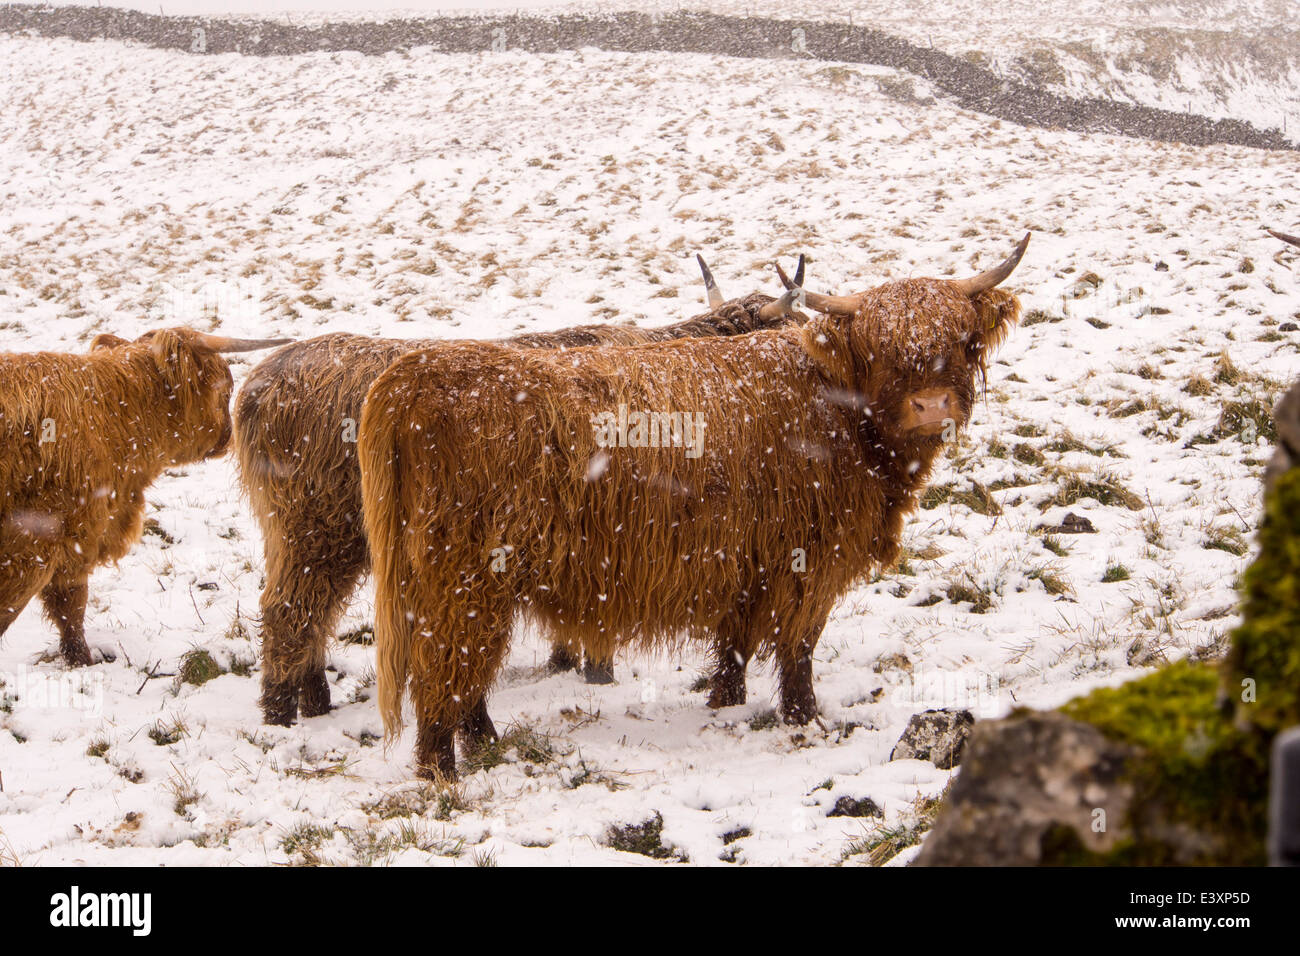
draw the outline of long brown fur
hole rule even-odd
[[[251,373],[236,400],[235,435],[240,479],[263,531],[267,578],[261,601],[263,648],[263,716],[268,723],[289,725],[298,715],[315,716],[328,712],[330,700],[324,665],[327,647],[345,603],[370,565],[361,514],[360,474],[355,453],[355,435],[366,390],[388,365],[408,350],[446,344],[446,340],[381,339],[336,333],[288,346],[272,354]],[[546,349],[635,344],[696,336],[726,336],[787,324],[791,317],[765,318],[758,313],[773,297],[755,293],[678,324],[653,329],[626,325],[595,325],[520,335],[503,341],[512,347]],[[561,643],[556,659],[565,657]]]
[[[815,714],[811,664],[813,651],[832,606],[860,578],[897,557],[904,518],[914,507],[944,438],[903,428],[908,396],[934,386],[951,390],[958,427],[967,420],[988,355],[1019,317],[1018,299],[997,289],[969,299],[942,280],[908,280],[868,291],[855,317],[818,317],[803,326],[722,339],[696,339],[629,347],[522,353],[489,344],[450,344],[406,354],[375,381],[363,409],[359,446],[365,518],[374,556],[379,704],[389,740],[402,727],[402,699],[409,687],[417,718],[416,766],[423,775],[454,774],[453,730],[491,685],[507,651],[513,622],[521,614],[598,656],[622,644],[662,648],[689,637],[710,642],[716,659],[711,705],[743,703],[745,665],[754,655],[775,657],[785,719],[802,724]],[[703,412],[707,421],[703,456],[688,459],[681,448],[599,448],[591,417],[622,405],[634,410]],[[795,548],[806,554],[806,571],[795,570]]]
[[[166,467],[198,461],[224,452],[231,438],[230,397],[233,382],[226,361],[187,328],[153,332],[132,343],[108,334],[99,336],[85,355],[46,352],[0,355],[0,636],[33,597],[40,595],[48,618],[59,628],[63,658],[69,666],[92,663],[83,630],[88,578],[94,567],[121,559],[141,534],[145,491]]]

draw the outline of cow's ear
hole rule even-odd
[[[156,332],[150,339],[151,351],[164,379],[175,387],[183,387],[198,380],[199,368],[193,345],[189,338],[177,330],[167,329]]]
[[[969,337],[968,344],[972,359],[978,359],[982,363],[1005,340],[1020,317],[1020,302],[1014,294],[1000,289],[992,289],[981,293],[970,300],[976,314],[976,326]]]
[[[829,378],[840,388],[850,390],[857,386],[851,347],[844,320],[833,316],[821,315],[808,320],[800,332],[802,346]]]
[[[120,337],[110,333],[100,333],[95,336],[90,345],[89,350],[93,351],[104,348],[110,348],[119,346],[129,344],[129,340]]]

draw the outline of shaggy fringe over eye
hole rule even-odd
[[[983,348],[977,348],[975,358],[982,389],[986,391],[988,357],[1006,340],[1015,324],[1019,321],[1021,313],[1021,303],[1013,293],[995,288],[979,295],[970,300],[976,314],[978,339]]]

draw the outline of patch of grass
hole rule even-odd
[[[1115,583],[1131,579],[1131,572],[1127,567],[1119,563],[1113,563],[1108,565],[1102,577],[1102,583]]]
[[[775,709],[769,708],[762,711],[749,720],[749,726],[751,730],[760,731],[771,730],[779,725],[779,715]]]
[[[579,768],[564,783],[565,788],[573,790],[585,785],[601,785],[612,792],[625,789],[627,785],[608,774],[596,768],[589,767],[584,760],[579,759]]]
[[[1020,463],[1032,466],[1040,466],[1044,464],[1046,460],[1045,456],[1040,450],[1033,446],[1022,442],[1015,445],[1012,454],[1014,459]]]
[[[942,808],[948,793],[948,787],[936,797],[920,798],[913,803],[911,810],[897,825],[886,827],[879,827],[850,842],[841,855],[841,864],[853,856],[865,855],[870,866],[877,867],[886,863],[903,850],[919,843],[923,834],[932,827]]]
[[[486,742],[467,755],[462,765],[462,772],[467,775],[496,767],[504,763],[516,761],[526,763],[542,765],[552,762],[556,754],[549,737],[521,724],[513,724],[496,741]]]
[[[1202,543],[1202,547],[1208,550],[1220,550],[1236,556],[1243,556],[1248,552],[1249,548],[1241,531],[1233,526],[1211,526],[1208,531]]]
[[[1071,552],[1061,541],[1058,536],[1049,534],[1043,537],[1042,542],[1045,549],[1060,557],[1065,557]]]
[[[1213,379],[1215,383],[1235,386],[1244,380],[1245,374],[1234,363],[1226,350],[1217,357],[1214,370]]]
[[[1086,499],[1092,499],[1105,506],[1115,506],[1137,511],[1143,508],[1143,500],[1123,485],[1117,477],[1103,471],[1088,475],[1063,470],[1059,470],[1056,476],[1058,487],[1056,494],[1039,506],[1043,512],[1054,506],[1069,506]]]
[[[148,732],[148,736],[157,746],[168,746],[178,742],[187,735],[188,729],[182,718],[177,717],[166,723],[161,720],[155,722]]]
[[[1197,372],[1190,377],[1182,389],[1183,392],[1194,397],[1205,397],[1214,393],[1214,386],[1209,379]]]
[[[1236,437],[1245,443],[1252,444],[1261,436],[1271,443],[1276,442],[1277,434],[1272,412],[1274,402],[1272,396],[1244,395],[1224,403],[1214,434],[1218,438]]]
[[[996,516],[1002,514],[1002,509],[992,495],[989,489],[980,483],[972,480],[968,489],[958,489],[952,484],[930,486],[923,494],[920,501],[920,508],[930,510],[942,504],[959,504],[978,514],[989,516]]]
[[[663,843],[662,838],[663,818],[659,812],[655,811],[652,817],[638,824],[610,825],[605,832],[604,844],[615,850],[638,854],[654,859],[675,859],[681,862],[687,862],[687,857],[680,849]]]
[[[1021,423],[1012,430],[1012,434],[1017,437],[1026,438],[1042,437],[1047,433],[1042,427],[1029,423]]]
[[[375,642],[375,637],[372,625],[366,624],[337,635],[338,642],[345,644],[359,646],[372,646]]]
[[[196,788],[194,778],[187,775],[177,768],[175,773],[165,785],[174,797],[173,809],[177,816],[186,817],[190,806],[199,802],[203,795]]]
[[[1059,568],[1052,565],[1044,565],[1027,571],[1027,577],[1031,580],[1036,580],[1040,582],[1048,594],[1053,596],[1072,595],[1074,590],[1062,573]]]
[[[182,657],[178,673],[178,680],[182,683],[200,686],[222,675],[224,671],[208,651],[200,648],[193,648]]]
[[[321,865],[322,861],[317,851],[327,842],[333,839],[335,828],[304,821],[286,832],[280,841],[279,846],[286,855],[297,858],[295,865],[312,866]]]
[[[995,606],[996,589],[980,584],[967,573],[962,580],[955,581],[949,584],[945,591],[949,601],[954,604],[970,603],[970,613],[977,614],[983,614]]]
[[[1066,430],[1062,434],[1045,445],[1044,450],[1060,454],[1075,452],[1085,453],[1097,457],[1108,456],[1118,458],[1126,457],[1116,443],[1101,441],[1091,444],[1073,435],[1070,431]]]
[[[93,739],[87,748],[86,755],[93,758],[104,758],[110,749],[111,745],[107,738],[101,737]]]
[[[721,840],[724,845],[728,845],[737,841],[748,837],[752,835],[752,831],[750,827],[746,826],[741,826],[726,832],[721,836]]]

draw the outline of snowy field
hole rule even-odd
[[[80,5],[125,7],[153,14],[273,18],[300,24],[343,19],[380,20],[417,16],[516,13],[593,13],[631,10],[666,14],[682,10],[867,26],[968,59],[1008,77],[1067,96],[1096,97],[1219,118],[1245,118],[1264,129],[1283,129],[1293,142],[1300,142],[1300,30],[1294,0],[1002,0],[994,5],[982,0],[819,0],[794,8],[785,0],[395,0],[111,0],[73,0]],[[816,32],[806,42],[815,51]]]
[[[83,349],[100,330],[133,337],[156,325],[188,323],[234,335],[317,335],[331,330],[406,336],[489,336],[618,318],[659,325],[703,310],[693,254],[702,250],[727,295],[776,287],[769,263],[810,253],[809,288],[843,293],[902,276],[965,274],[1000,261],[1027,229],[1035,238],[1014,279],[1027,315],[991,370],[988,394],[907,531],[907,556],[841,602],[814,660],[822,722],[796,731],[773,720],[775,681],[765,668],[751,674],[749,704],[712,713],[703,702],[704,656],[620,657],[612,687],[545,673],[546,644],[524,632],[488,705],[512,744],[447,792],[417,784],[410,769],[412,731],[385,754],[375,697],[373,648],[355,637],[331,649],[332,713],[285,730],[259,724],[257,625],[262,546],[227,459],[169,473],[151,492],[151,531],[121,564],[93,576],[86,637],[106,660],[75,676],[62,670],[54,630],[30,607],[0,643],[0,859],[31,864],[650,864],[654,859],[610,848],[609,828],[661,818],[665,862],[774,864],[905,862],[951,772],[889,755],[910,715],[933,706],[966,706],[986,718],[1019,706],[1049,706],[1179,656],[1217,654],[1236,619],[1234,581],[1249,559],[1272,401],[1299,371],[1300,260],[1261,229],[1300,226],[1300,154],[1163,144],[1026,129],[927,101],[924,85],[883,70],[822,64],[583,52],[560,56],[405,54],[203,59],[124,45],[0,37],[0,350]],[[183,656],[204,648],[227,672],[197,687],[176,678]],[[841,797],[873,799],[884,817],[827,816]],[[1095,534],[1045,534],[1070,511],[1091,520]],[[340,630],[361,633],[373,609],[364,590]],[[238,382],[259,356],[233,362]]]

